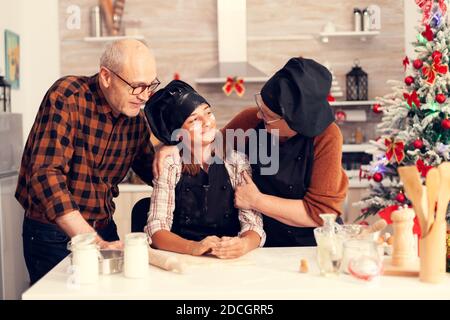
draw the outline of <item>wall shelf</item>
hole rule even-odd
[[[320,38],[323,43],[328,43],[330,38],[341,38],[345,37],[350,38],[358,38],[362,41],[366,41],[366,40],[374,37],[380,34],[380,31],[359,31],[361,32],[353,31],[346,31],[342,32],[322,32],[319,34]]]
[[[83,38],[83,41],[88,42],[109,42],[126,39],[132,39],[143,40],[146,38],[142,35],[135,35],[133,36],[113,36],[93,37],[87,37]]]
[[[372,106],[377,103],[379,103],[378,101],[372,100],[368,100],[366,101],[336,101],[330,102],[330,105],[333,106],[352,107],[363,106]]]
[[[257,42],[260,41],[264,42],[269,41],[296,41],[309,40],[313,40],[314,36],[311,34],[300,34],[296,35],[286,35],[282,36],[278,35],[268,36],[248,36],[247,39],[249,41],[253,41]]]
[[[353,153],[362,152],[366,152],[366,150],[373,148],[375,147],[370,144],[344,144],[342,148],[342,152]]]

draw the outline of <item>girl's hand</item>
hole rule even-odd
[[[209,253],[215,248],[217,248],[219,243],[220,243],[221,239],[216,236],[209,236],[204,239],[198,242],[192,241],[192,246],[190,251],[192,256],[200,256]]]
[[[240,257],[244,255],[251,250],[250,247],[249,239],[245,238],[237,237],[222,237],[219,247],[212,249],[211,254],[216,256],[221,259],[232,259]]]

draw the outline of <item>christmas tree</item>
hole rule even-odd
[[[388,81],[393,87],[393,92],[377,100],[382,104],[376,108],[383,112],[382,120],[378,127],[381,137],[371,142],[374,147],[370,152],[373,156],[373,161],[367,166],[362,167],[360,177],[370,179],[370,195],[354,205],[362,207],[362,214],[359,219],[378,214],[382,217],[387,216],[398,207],[411,204],[403,192],[403,187],[397,172],[399,166],[416,165],[424,180],[430,168],[436,167],[442,162],[450,160],[450,78],[449,68],[450,32],[447,19],[447,0],[415,0],[422,13],[422,20],[417,29],[417,40],[414,44],[416,56],[412,61],[407,57],[403,60],[406,75],[404,82],[394,81]],[[450,216],[447,211],[447,222]]]

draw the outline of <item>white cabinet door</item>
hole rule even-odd
[[[16,186],[18,177],[16,175],[8,178],[0,179],[0,237],[1,259],[1,299],[21,299],[21,295],[29,287],[29,278],[23,254],[22,226],[23,222],[24,211],[14,196]]]

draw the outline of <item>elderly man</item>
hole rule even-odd
[[[124,179],[130,167],[149,185],[153,179],[151,167],[154,151],[150,141],[150,133],[141,109],[159,84],[156,74],[155,58],[149,48],[137,40],[124,40],[110,44],[101,57],[99,74],[89,77],[65,77],[57,81],[48,91],[42,102],[25,147],[16,194],[18,200],[25,210],[23,229],[24,254],[32,285],[68,255],[67,244],[70,238],[80,234],[96,232],[98,245],[102,248],[117,248],[122,246],[117,234],[116,226],[112,218],[115,208],[113,197],[118,197],[118,184]]]

